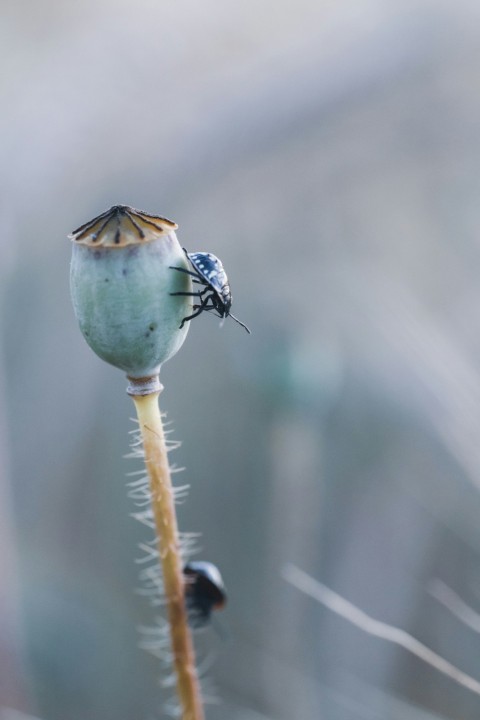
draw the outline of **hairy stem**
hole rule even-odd
[[[194,649],[187,617],[184,596],[184,584],[179,546],[177,524],[167,452],[158,402],[159,390],[146,395],[132,395],[143,439],[146,466],[150,483],[152,508],[154,515],[157,533],[159,554],[162,567],[167,613],[170,629],[174,664],[177,680],[177,689],[182,709],[182,720],[204,720],[204,716],[198,680],[196,672]]]

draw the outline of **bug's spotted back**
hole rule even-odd
[[[200,274],[204,277],[212,287],[214,289],[218,291],[229,285],[226,273],[220,260],[214,255],[210,253],[198,252],[188,254],[189,259]]]

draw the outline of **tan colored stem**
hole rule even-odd
[[[145,453],[145,461],[150,481],[151,499],[158,537],[158,548],[162,566],[165,596],[171,635],[171,642],[177,679],[177,688],[182,710],[182,720],[204,720],[204,715],[195,664],[194,650],[185,605],[183,576],[179,548],[177,524],[168,459],[158,401],[159,391],[145,396],[133,396],[142,435]]]

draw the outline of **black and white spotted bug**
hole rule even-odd
[[[224,583],[218,568],[212,563],[205,561],[193,561],[186,564],[183,569],[185,580],[185,598],[189,621],[191,627],[201,627],[208,624],[213,610],[221,609],[226,603],[226,595]]]
[[[220,318],[231,317],[249,333],[249,328],[231,313],[232,297],[231,291],[227,276],[220,260],[213,254],[205,252],[188,253],[183,247],[186,256],[193,268],[193,271],[178,267],[171,266],[172,269],[191,275],[194,283],[205,286],[200,292],[176,292],[170,294],[196,297],[200,299],[200,303],[193,306],[195,313],[183,319],[180,328],[188,321],[196,317],[205,311],[216,311]]]

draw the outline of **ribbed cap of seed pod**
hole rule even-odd
[[[157,375],[162,364],[178,351],[186,338],[189,322],[180,330],[181,320],[192,313],[192,298],[187,296],[171,296],[176,292],[192,292],[191,277],[186,273],[172,269],[176,267],[188,270],[188,262],[175,234],[176,223],[159,216],[140,211],[125,205],[116,205],[78,228],[69,236],[73,243],[71,269],[71,291],[74,310],[81,330],[87,342],[97,355],[107,362],[123,370],[133,379]]]

